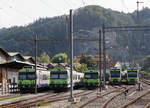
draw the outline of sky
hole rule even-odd
[[[136,10],[137,8],[137,3],[136,5],[137,0],[0,0],[0,28],[7,27],[7,28],[13,26],[23,26],[33,22],[40,18],[51,17],[58,16],[66,14],[69,14],[69,10],[71,9],[75,10],[75,9],[89,5],[97,5],[101,6],[105,8],[109,8],[113,10],[120,11],[120,12],[122,11],[126,13],[132,12]],[[139,0],[139,2],[144,2],[139,4],[139,8],[140,10],[144,8],[142,7],[149,7],[150,9],[150,0]]]

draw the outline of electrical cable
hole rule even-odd
[[[0,2],[2,3],[3,2],[4,5],[5,3],[8,7],[9,8],[16,12],[17,13],[22,14],[24,16],[29,18],[30,20],[31,18],[34,19],[34,18],[30,16],[24,12],[23,12],[18,9],[17,9],[5,2],[3,1]]]
[[[68,2],[65,0],[64,0],[67,5],[71,8],[72,8],[72,7],[69,2]]]
[[[58,15],[59,11],[57,10],[53,7],[48,5],[49,4],[42,0],[39,0],[42,4],[46,6],[47,8],[55,10],[57,13]]]
[[[128,13],[129,11],[129,10],[124,1],[125,0],[121,0],[121,2],[124,8],[127,9]]]
[[[83,8],[85,6],[85,2],[86,1],[82,0]]]

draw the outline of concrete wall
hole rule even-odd
[[[1,52],[0,53],[0,63],[2,63],[6,62],[7,57]]]
[[[7,73],[6,71],[7,77],[7,79],[9,83],[13,83],[15,80],[15,83],[18,83],[18,69],[13,69],[7,68]]]

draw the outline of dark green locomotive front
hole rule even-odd
[[[84,74],[84,79],[83,80],[84,86],[88,88],[89,87],[98,87],[99,83],[99,76],[98,78],[99,74],[98,76],[98,70],[86,70]]]

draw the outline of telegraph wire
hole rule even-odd
[[[65,0],[64,0],[67,5],[71,8],[72,8],[72,7],[69,2],[68,2]]]
[[[83,8],[85,6],[85,2],[86,1],[82,0]]]
[[[121,2],[124,8],[127,9],[128,13],[129,11],[129,10],[126,5],[124,1],[125,0],[121,0]]]
[[[22,14],[24,16],[29,18],[30,19],[34,19],[34,18],[28,15],[24,12],[23,12],[18,9],[17,9],[5,2],[1,1],[2,2],[4,3],[2,4],[6,4],[8,8],[9,8],[16,12],[17,13]]]
[[[42,0],[39,0],[42,4],[46,6],[47,8],[55,10],[57,13],[58,15],[59,11],[52,7],[53,6],[47,5],[49,4]]]

